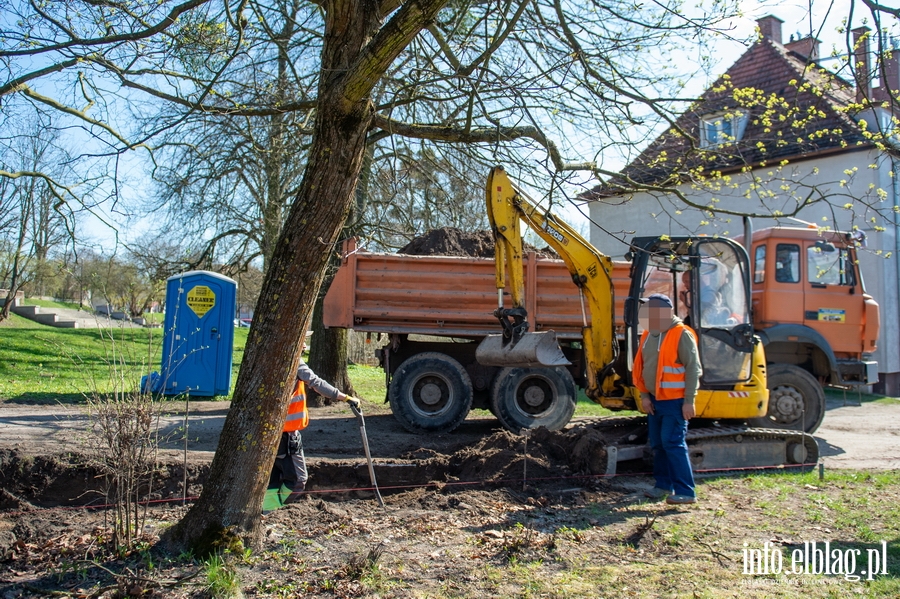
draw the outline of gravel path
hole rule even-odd
[[[858,406],[844,405],[842,401],[829,399],[827,413],[822,426],[816,433],[822,461],[826,468],[841,468],[886,470],[900,468],[900,405],[868,402]],[[54,453],[62,449],[76,450],[88,435],[90,419],[85,406],[43,406],[0,403],[0,448],[18,448],[30,454]],[[423,448],[445,451],[472,444],[500,429],[499,423],[492,417],[470,417],[453,433],[422,436],[406,432],[390,414],[373,414],[365,416],[373,458],[396,458]],[[344,404],[311,409],[311,426],[302,433],[307,455],[313,457],[345,457],[361,455],[360,434],[355,419]],[[187,450],[199,461],[208,461],[216,447],[219,434],[230,405],[223,401],[198,401],[190,403]],[[185,445],[183,433],[184,403],[171,402],[161,424],[164,449],[183,452]]]

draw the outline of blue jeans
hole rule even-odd
[[[695,496],[694,481],[686,443],[687,422],[682,413],[684,399],[658,400],[651,398],[654,414],[648,416],[648,427],[649,443],[653,453],[653,471],[656,487],[665,490],[674,490],[675,495]]]

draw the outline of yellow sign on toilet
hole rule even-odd
[[[209,287],[198,285],[191,289],[187,294],[186,298],[188,307],[196,314],[198,318],[202,318],[206,313],[214,307],[216,299],[215,293]]]

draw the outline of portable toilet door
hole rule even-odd
[[[234,335],[233,320],[236,307],[236,282],[228,277],[210,271],[191,271],[167,279],[166,310],[160,385],[164,394],[169,395],[188,393],[193,396],[227,395],[230,389]]]

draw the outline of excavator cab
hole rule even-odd
[[[749,260],[744,247],[728,239],[696,237],[638,237],[633,239],[630,254],[632,263],[630,296],[626,299],[626,331],[630,360],[635,356],[642,330],[639,298],[662,292],[672,299],[676,315],[697,332],[703,373],[700,386],[707,389],[726,388],[748,382],[751,377],[752,356],[757,339],[754,335],[750,314]]]

